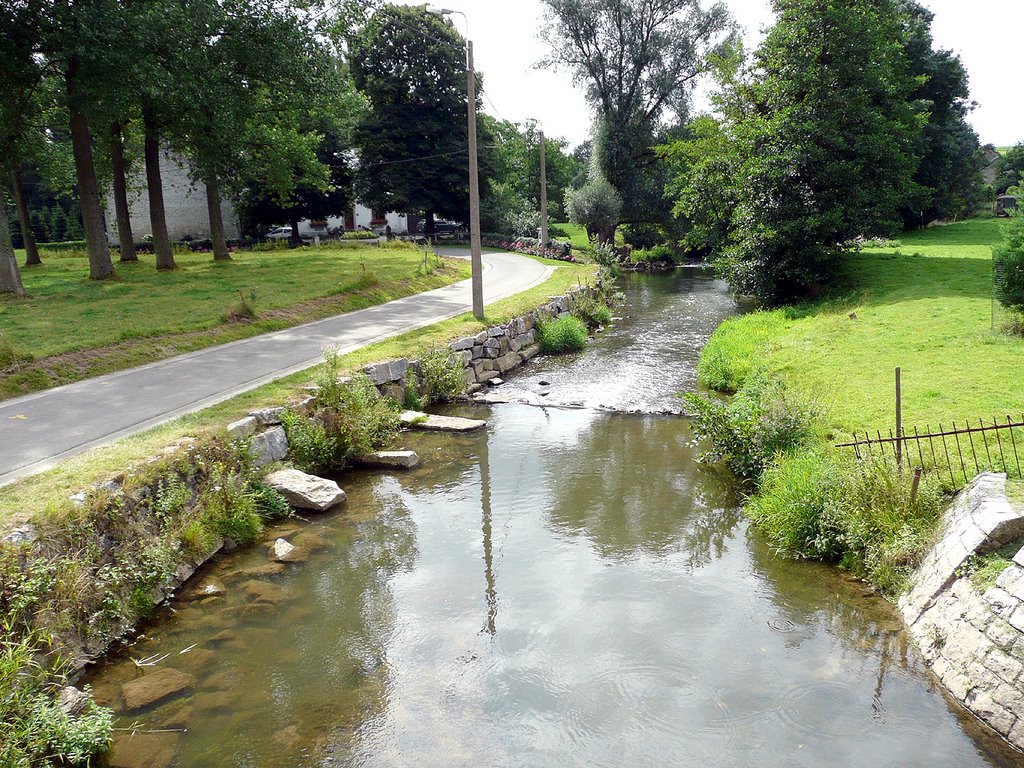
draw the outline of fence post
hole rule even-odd
[[[910,499],[910,509],[913,510],[915,503],[920,481],[922,475],[923,469],[919,467],[915,469],[912,485]]]
[[[902,441],[903,437],[902,424],[902,408],[901,385],[901,368],[896,366],[895,373],[896,395],[896,455],[898,468],[902,466]]]

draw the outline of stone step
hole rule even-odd
[[[456,417],[427,414],[414,411],[405,411],[399,416],[402,424],[411,429],[417,429],[429,431],[456,432],[468,432],[477,430],[486,426],[486,421]]]
[[[354,462],[360,466],[372,468],[412,468],[418,466],[420,462],[419,456],[415,451],[407,450],[397,451],[379,451],[356,457]]]

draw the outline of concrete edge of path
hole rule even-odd
[[[94,448],[101,447],[153,428],[179,417],[205,409],[266,384],[313,367],[323,359],[319,356],[253,378],[210,397],[199,399],[185,406],[168,410],[97,439],[85,441],[42,460],[24,464],[0,475],[0,488],[31,475],[48,470],[62,461]],[[244,343],[258,336],[204,348],[170,358],[166,358],[133,368],[123,370],[0,402],[5,407],[26,403],[56,391],[70,389],[89,381],[114,380],[131,372],[144,370],[172,362],[180,362],[220,348]],[[354,344],[339,348],[339,354],[348,354],[376,343],[456,317],[470,310],[467,305],[456,310],[409,324]],[[544,269],[537,279],[524,286],[488,296],[487,305],[529,290],[548,280],[555,271],[555,265],[544,265]],[[271,335],[314,326],[331,318],[323,318],[312,322],[268,333]],[[447,287],[468,285],[470,280],[462,280]],[[423,294],[414,294],[394,301],[401,302]],[[485,262],[483,275],[493,268]],[[487,253],[508,253],[503,251],[491,251]],[[462,258],[462,254],[447,254]],[[391,302],[375,306],[384,307]]]

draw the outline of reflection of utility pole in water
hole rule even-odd
[[[488,438],[484,438],[479,459],[481,485],[482,525],[485,572],[485,599],[487,606],[487,615],[483,631],[487,633],[493,637],[496,633],[497,597],[493,568],[492,523]]]

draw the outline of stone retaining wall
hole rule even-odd
[[[514,319],[503,325],[493,326],[473,336],[457,339],[448,345],[456,358],[462,361],[470,394],[485,383],[527,362],[539,353],[536,325],[543,320],[560,317],[570,313],[576,302],[582,296],[594,297],[599,289],[589,286],[582,286],[564,295],[552,297],[548,303],[538,309]],[[411,377],[418,376],[418,361],[401,358],[367,366],[363,371],[382,394],[402,403]]]
[[[991,552],[1024,536],[1024,516],[1010,506],[1005,493],[1006,476],[994,473],[983,473],[961,492],[946,514],[942,537],[916,572],[913,587],[899,600],[899,608],[916,643],[942,684],[959,702],[1018,749],[1024,749],[1024,567],[1024,548],[1015,555],[1013,564],[1004,570],[995,586],[980,594],[963,568],[973,555]]]

